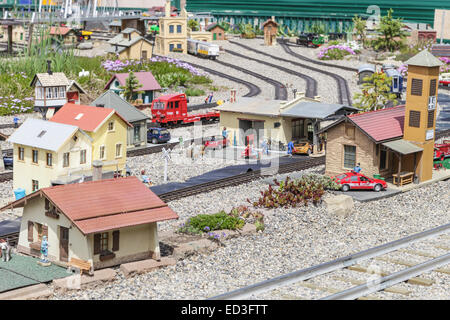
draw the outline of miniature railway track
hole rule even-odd
[[[340,104],[350,105],[352,104],[351,95],[348,84],[347,80],[346,80],[341,76],[332,72],[327,71],[323,70],[310,66],[306,65],[302,65],[302,66],[311,70],[325,74],[331,77],[336,81],[338,90],[338,98]],[[313,60],[298,54],[292,51],[290,47],[284,42],[280,41],[279,43],[285,51],[287,53],[299,59],[319,65],[324,66],[334,66],[329,64],[315,61]]]
[[[238,185],[256,180],[263,177],[262,170],[256,170],[225,178],[192,186],[158,195],[163,201],[167,202],[202,193],[208,192],[216,189]],[[303,160],[292,163],[285,164],[281,164],[278,169],[274,174],[279,174],[302,170],[325,164],[325,157],[319,157],[317,158],[311,158],[307,160]]]
[[[281,70],[286,73],[303,79],[306,83],[306,92],[305,94],[307,97],[314,98],[314,96],[317,96],[317,81],[309,76],[278,65],[244,55],[234,51],[226,49],[226,52],[232,55],[257,62],[258,63],[262,64]],[[231,44],[236,42],[230,41]]]
[[[419,251],[408,247],[427,240],[431,240],[440,237],[449,237],[450,231],[450,223],[397,240],[331,261],[276,277],[239,289],[210,298],[216,300],[258,299],[258,295],[269,292],[275,289],[297,285],[321,291],[334,292],[332,288],[321,287],[305,281],[327,274],[345,269],[360,272],[368,272],[365,268],[357,264],[362,261],[380,260],[399,265],[407,265],[407,268],[389,275],[384,275],[374,280],[367,280],[366,282],[343,279],[353,283],[362,283],[354,287],[326,296],[320,299],[358,299],[373,293],[384,290],[399,294],[410,294],[404,289],[390,287],[405,281],[410,280],[417,282],[427,279],[415,278],[422,274],[433,270],[444,273],[449,273],[450,269],[438,269],[450,263],[450,252],[440,256],[424,251]],[[422,263],[410,263],[404,260],[384,258],[380,256],[394,252],[404,252],[418,256],[432,258]],[[448,249],[444,246],[434,245],[438,247]],[[342,277],[335,277],[342,281]]]
[[[270,78],[254,72],[242,67],[241,67],[228,63],[219,60],[215,60],[215,64],[216,63],[223,66],[231,68],[241,72],[252,76],[270,84],[275,88],[275,95],[274,99],[277,100],[287,100],[288,95],[286,87],[281,82],[274,80]]]

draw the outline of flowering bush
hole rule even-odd
[[[444,66],[441,66],[440,71],[442,73],[446,73],[450,72],[450,58],[445,57],[441,57],[439,58],[444,64]]]
[[[350,55],[354,55],[356,54],[354,50],[347,46],[341,45],[334,45],[326,47],[325,47],[321,49],[317,57],[321,60],[342,60],[345,56]]]

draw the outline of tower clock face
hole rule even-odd
[[[432,110],[436,109],[436,96],[431,96],[429,97],[428,106],[428,110]]]

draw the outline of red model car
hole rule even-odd
[[[342,186],[341,188],[345,193],[351,189],[360,189],[373,190],[377,192],[387,188],[387,184],[384,180],[366,177],[363,174],[357,173],[354,171],[350,171],[337,176],[332,178],[334,181]]]
[[[221,136],[220,138],[218,137],[213,137],[206,141],[204,145],[204,148],[207,149],[221,149],[227,146],[227,139],[226,139]]]

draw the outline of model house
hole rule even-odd
[[[143,101],[144,104],[150,104],[153,100],[155,95],[155,91],[161,90],[161,87],[150,71],[136,72],[134,74],[138,80],[142,87],[138,88],[137,91],[144,91],[144,93],[135,94],[132,99],[135,100],[139,99]],[[113,75],[106,85],[104,90],[111,90],[120,96],[122,92],[121,86],[125,86],[126,80],[129,76],[129,73],[118,73]]]
[[[155,53],[161,55],[165,55],[170,52],[171,52],[176,48],[184,53],[187,53],[187,40],[188,36],[187,23],[187,13],[184,7],[181,11],[180,15],[176,16],[172,16],[171,11],[171,6],[170,1],[167,1],[165,7],[165,16],[159,19],[159,33],[155,39]]]
[[[99,108],[90,106],[67,103],[50,120],[50,122],[62,123],[78,127],[87,133],[92,139],[92,161],[99,160],[103,162],[104,170],[116,172],[122,175],[126,174],[125,166],[126,162],[127,128],[133,126],[113,109],[107,108]]]
[[[137,109],[132,105],[110,90],[108,90],[90,104],[97,107],[110,108],[116,110],[125,120],[132,124],[133,127],[128,127],[127,140],[127,147],[131,148],[132,147],[145,146],[147,143],[147,119],[150,118]]]
[[[334,104],[328,104],[322,103],[317,99],[306,98],[303,93],[297,93],[296,98],[288,102],[279,100],[268,100],[261,98],[253,98],[241,97],[235,102],[228,102],[214,109],[220,112],[220,127],[226,127],[229,133],[229,137],[232,144],[236,139],[236,143],[240,145],[247,145],[249,138],[258,147],[264,139],[276,141],[286,144],[290,141],[309,141],[315,145],[319,146],[318,130],[327,123],[327,120],[331,117],[357,111],[357,109],[349,106]]]
[[[212,23],[206,27],[206,31],[207,31],[211,32],[212,36],[212,40],[226,40],[225,31],[225,29],[221,26],[216,23]]]
[[[157,228],[157,222],[179,218],[172,210],[136,177],[128,177],[95,181],[45,188],[7,205],[3,209],[23,207],[23,212],[17,249],[22,253],[36,256],[40,256],[40,246],[43,235],[47,236],[48,242],[48,256],[49,260],[60,263],[70,262],[72,258],[80,259],[89,263],[93,269],[97,269],[116,265],[127,262],[151,258],[160,260],[160,253]]]
[[[49,118],[67,102],[67,87],[71,84],[63,72],[52,72],[51,67],[51,62],[48,60],[48,69],[47,73],[39,73],[35,75],[30,86],[35,88],[35,110],[41,113],[45,118]]]
[[[75,80],[71,80],[68,85],[66,91],[67,89],[67,102],[76,104],[80,104],[80,99],[82,94],[86,95],[87,94],[86,92]]]
[[[278,24],[274,21],[274,17],[271,17],[273,18],[266,21],[262,24],[264,32],[264,42],[266,46],[271,46],[276,44],[276,37],[278,30]]]
[[[153,46],[150,41],[143,37],[139,31],[133,28],[126,28],[119,34],[107,42],[110,44],[110,48],[107,51],[108,53],[116,55],[118,59],[123,60],[145,60],[150,59],[153,51]]]
[[[66,27],[54,26],[50,28],[50,33],[49,31],[50,36],[57,39],[63,43],[65,45],[75,45],[77,42],[77,36],[76,32],[72,29],[68,27]]]
[[[42,188],[51,186],[55,184],[60,184],[60,180],[65,179],[70,176],[80,178],[82,174],[89,175],[91,170],[92,156],[92,145],[93,139],[77,126],[29,118],[9,137],[8,141],[13,143],[13,163],[14,167],[13,176],[13,183],[14,189],[23,188],[27,195]]]
[[[437,88],[439,69],[442,63],[427,51],[423,51],[407,61],[408,67],[408,79],[406,105],[357,114],[350,115],[321,130],[327,134],[326,174],[335,175],[352,169],[358,162],[366,175],[379,174],[385,178],[395,177],[399,184],[403,178],[411,183],[413,180],[421,182],[432,178],[436,110]]]

